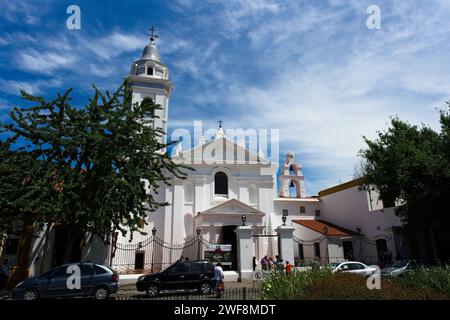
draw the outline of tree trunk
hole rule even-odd
[[[53,225],[54,224],[48,223],[47,224],[47,225],[45,233],[45,239],[42,257],[41,256],[40,271],[41,274],[44,273],[45,263],[45,261],[47,258],[48,247],[49,241],[50,232]]]
[[[73,226],[67,226],[67,241],[65,247],[64,253],[62,259],[63,264],[74,262],[79,262],[81,258],[80,256],[81,242],[83,235],[77,225]]]

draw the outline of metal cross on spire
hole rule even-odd
[[[217,121],[219,124],[219,128],[222,128],[222,124],[223,122],[220,118],[219,121]]]
[[[152,41],[152,43],[155,39],[159,38],[158,34],[156,34],[156,30],[158,30],[153,26],[149,29],[151,33],[148,33],[146,34],[150,36],[150,41]]]

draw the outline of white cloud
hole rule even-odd
[[[21,90],[23,90],[30,94],[36,95],[42,93],[42,89],[43,90],[47,88],[57,87],[62,85],[62,81],[60,79],[40,80],[35,80],[31,82],[25,81],[7,80],[0,77],[0,91],[13,95],[19,95]]]
[[[73,63],[77,60],[68,54],[64,55],[56,53],[47,52],[41,53],[34,50],[27,52],[23,52],[19,54],[16,60],[18,67],[24,70],[39,73],[48,74],[57,69],[66,69],[71,68]]]

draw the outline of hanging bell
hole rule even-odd
[[[291,179],[289,187],[291,188],[295,187],[295,186],[292,180]]]

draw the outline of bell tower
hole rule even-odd
[[[302,168],[301,164],[295,161],[295,157],[293,153],[288,153],[283,164],[281,173],[280,178],[281,185],[280,186],[280,197],[293,198],[300,198],[305,197],[304,181],[304,177],[302,173]]]
[[[152,119],[146,119],[152,121],[151,123],[154,128],[159,128],[163,130],[165,134],[160,137],[160,143],[166,143],[167,139],[168,113],[169,99],[173,89],[173,84],[169,79],[169,70],[166,65],[161,62],[159,50],[155,43],[158,36],[155,32],[155,28],[151,26],[150,33],[150,43],[146,45],[140,58],[133,63],[131,67],[130,74],[128,78],[132,91],[132,103],[140,103],[145,99],[150,99],[156,104],[160,105],[162,109],[156,110]]]

